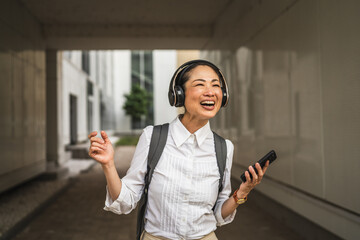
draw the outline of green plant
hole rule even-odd
[[[134,84],[132,87],[130,94],[123,94],[126,99],[125,104],[124,102],[123,109],[125,110],[125,114],[138,119],[142,116],[147,114],[147,110],[149,106],[151,103],[152,96],[144,89],[138,84]]]
[[[139,138],[139,136],[125,136],[121,138],[115,143],[115,146],[126,146],[131,145],[136,146],[138,142]]]

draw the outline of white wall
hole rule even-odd
[[[168,99],[168,93],[169,85],[171,78],[173,74],[177,68],[177,56],[175,50],[153,50],[154,84],[154,125],[170,122],[177,116],[177,111],[175,107],[170,106]]]
[[[122,107],[125,101],[124,94],[128,94],[131,89],[131,50],[122,50],[120,51],[114,51],[114,84],[113,94],[114,96],[114,109],[116,121],[116,131],[123,132],[127,132],[131,130],[131,117],[125,115],[125,112]]]
[[[74,63],[66,58],[63,58],[63,87],[62,85],[63,93],[62,101],[63,113],[63,144],[66,145],[70,143],[70,94],[76,95],[77,99],[77,127],[78,141],[83,141],[87,139],[87,104],[86,100],[87,84],[87,74],[82,71],[81,66],[81,52],[77,51],[72,53],[72,59],[78,59]],[[94,104],[96,105],[96,101]]]

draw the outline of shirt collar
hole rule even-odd
[[[180,117],[176,117],[176,119],[175,119],[171,122],[170,127],[171,134],[177,147],[180,147],[183,143],[187,141],[191,134],[182,123],[179,118]],[[194,133],[199,148],[212,131],[211,130],[209,120],[206,125],[199,129]]]

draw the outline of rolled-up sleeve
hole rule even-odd
[[[144,179],[147,169],[147,158],[149,149],[150,139],[152,134],[153,126],[147,126],[144,130],[139,139],[130,167],[127,172],[125,176],[121,179],[122,185],[120,193],[117,199],[113,201],[106,186],[106,196],[104,210],[112,212],[118,214],[129,214],[132,210],[136,208],[137,204],[141,197],[144,187]]]
[[[231,193],[231,170],[233,158],[234,147],[231,141],[227,140],[226,139],[227,151],[227,156],[225,169],[223,179],[223,188],[221,192],[219,194],[215,207],[214,212],[217,223],[217,226],[221,226],[232,222],[233,221],[236,214],[236,208],[229,216],[224,219],[223,218],[221,212],[222,207],[224,203],[228,198],[229,200],[229,196]]]

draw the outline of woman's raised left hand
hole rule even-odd
[[[259,163],[257,163],[255,164],[258,174],[257,174],[252,166],[249,166],[249,170],[245,172],[246,182],[242,182],[237,193],[237,197],[240,199],[241,198],[245,198],[250,192],[254,187],[260,183],[269,165],[269,160],[268,160],[263,168],[262,169]],[[251,172],[252,178],[251,180],[250,174]]]

